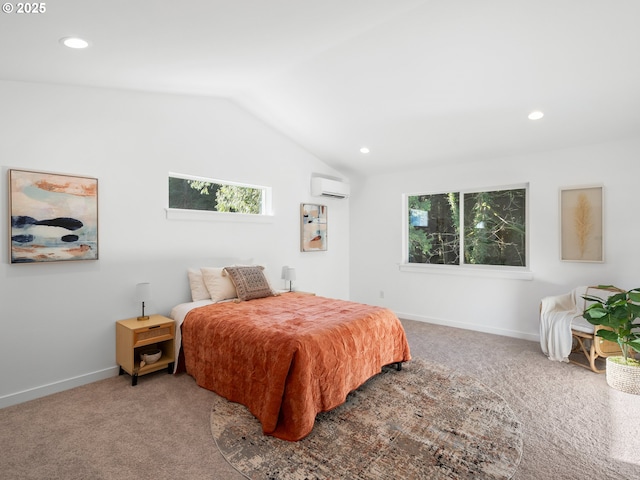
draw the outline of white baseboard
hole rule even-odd
[[[79,376],[63,380],[45,385],[6,395],[0,397],[0,409],[21,403],[87,384],[91,383],[118,375],[120,367],[116,366]]]
[[[407,313],[395,312],[398,317],[401,318],[440,325],[493,334],[532,341],[539,342],[539,334],[533,334],[511,330],[504,329],[462,322],[458,322],[427,317]]]

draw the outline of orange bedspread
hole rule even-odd
[[[298,440],[311,433],[317,413],[334,408],[345,402],[347,394],[381,371],[383,365],[410,360],[410,352],[403,327],[393,312],[385,308],[297,293],[287,293],[277,296],[237,303],[219,303],[194,309],[186,317],[182,326],[182,340],[186,369],[202,387],[212,390],[228,399],[245,405],[260,421],[265,434],[292,441]]]

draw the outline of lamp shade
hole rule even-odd
[[[291,281],[296,280],[296,272],[295,268],[291,267],[288,269],[287,276],[287,280]]]
[[[284,266],[282,270],[282,277],[280,277],[286,281],[291,281],[296,279],[296,275],[295,268],[286,266]]]
[[[136,298],[138,302],[146,302],[150,300],[151,296],[151,284],[147,282],[145,283],[138,283],[136,286]]]

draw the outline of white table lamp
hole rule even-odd
[[[286,266],[285,265],[282,269],[282,274],[281,278],[285,280],[285,288],[286,286],[286,282],[289,282],[289,290],[291,293],[292,289],[292,281],[296,279],[296,275],[295,268]]]

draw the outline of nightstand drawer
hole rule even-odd
[[[161,341],[172,339],[174,336],[174,322],[164,324],[135,330],[134,333],[134,347],[142,346]]]

